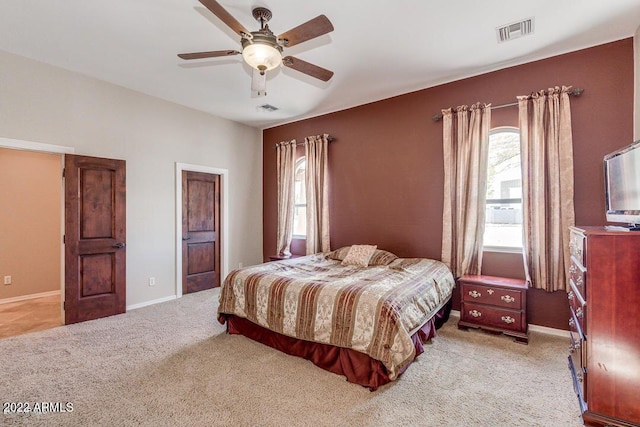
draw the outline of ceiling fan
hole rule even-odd
[[[271,11],[262,7],[257,7],[252,10],[252,15],[260,24],[260,30],[250,32],[230,14],[216,0],[198,0],[209,10],[241,37],[242,51],[234,50],[225,50],[177,54],[181,59],[189,60],[216,57],[231,56],[241,54],[245,62],[253,68],[252,90],[264,93],[266,84],[266,72],[282,65],[293,69],[326,82],[333,76],[334,72],[291,56],[282,56],[283,49],[296,45],[328,33],[334,30],[333,26],[325,15],[320,15],[294,28],[277,36],[271,31],[267,23],[272,17]]]

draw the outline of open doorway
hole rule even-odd
[[[125,175],[125,161],[74,155],[74,148],[0,137],[0,188],[0,196],[5,204],[2,211],[8,215],[0,220],[0,284],[0,315],[0,338],[125,312],[126,303],[125,248],[126,199]],[[50,263],[56,272],[43,279],[30,277],[50,270],[44,267]],[[46,197],[51,199],[47,210],[40,204]],[[43,166],[43,158],[51,161],[50,169]],[[65,228],[69,231],[66,246],[64,242]],[[46,282],[49,287],[44,290],[37,287]],[[18,327],[22,318],[28,325]],[[53,313],[44,321],[45,312]],[[25,164],[22,159],[37,161]],[[3,334],[2,329],[10,330]]]
[[[63,324],[61,282],[63,271],[61,262],[62,256],[62,217],[63,207],[62,184],[62,154],[13,149],[0,147],[0,198],[3,202],[3,207],[0,211],[0,280],[0,338],[51,328]]]

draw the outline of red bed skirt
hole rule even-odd
[[[309,360],[319,367],[336,374],[343,375],[351,382],[367,387],[372,391],[391,381],[383,364],[363,353],[350,349],[297,339],[271,331],[244,318],[225,314],[228,334],[240,334],[288,354],[300,357]],[[416,357],[424,352],[423,344],[427,342],[436,335],[436,330],[445,323],[448,319],[451,308],[450,300],[441,310],[423,325],[412,337],[416,350]],[[400,373],[407,369],[407,364]]]

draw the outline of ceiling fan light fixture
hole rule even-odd
[[[242,51],[242,55],[245,62],[251,67],[260,71],[266,71],[274,69],[282,64],[282,54],[278,49],[269,44],[256,42],[246,45]]]

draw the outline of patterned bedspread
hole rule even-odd
[[[387,369],[390,380],[395,379],[402,368],[415,358],[415,350],[411,335],[438,311],[450,297],[454,286],[454,279],[449,269],[442,262],[426,259],[397,259],[387,266],[372,266],[366,267],[342,266],[339,261],[326,258],[324,253],[284,261],[267,263],[232,271],[222,285],[218,313],[220,322],[224,323],[226,313],[240,316],[273,331],[300,339],[354,349],[382,362]]]

